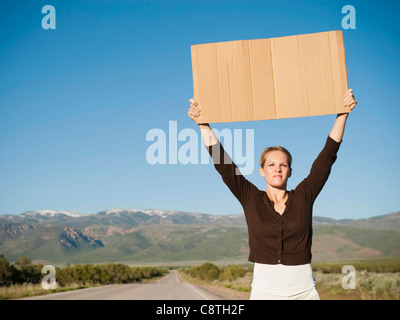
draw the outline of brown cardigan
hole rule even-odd
[[[340,144],[328,136],[325,146],[314,162],[309,174],[295,189],[288,192],[288,198],[285,211],[282,215],[275,211],[274,205],[265,192],[260,190],[243,176],[228,154],[224,150],[220,142],[207,148],[213,159],[215,168],[220,174],[224,182],[239,201],[243,208],[248,227],[250,252],[249,261],[267,264],[299,265],[311,262],[312,226],[312,207],[315,200],[327,180],[336,157]]]

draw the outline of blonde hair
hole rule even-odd
[[[289,151],[283,147],[279,146],[271,146],[273,147],[269,147],[265,148],[261,155],[260,160],[260,165],[263,169],[266,159],[267,152],[268,153],[272,151],[280,151],[286,154],[288,162],[289,168],[291,168],[292,161],[292,157]]]

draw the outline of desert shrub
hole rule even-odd
[[[245,270],[242,268],[236,265],[231,265],[233,266],[225,267],[220,273],[220,277],[219,275],[220,280],[225,281],[232,281],[238,278],[244,277],[245,275]]]
[[[165,269],[153,267],[132,267],[122,264],[107,263],[98,265],[88,264],[83,265],[79,264],[71,266],[68,262],[64,268],[56,267],[56,280],[58,285],[62,287],[74,284],[80,284],[85,285],[98,284],[102,285],[107,284],[127,283],[136,282],[155,277],[161,276],[166,273]],[[7,286],[13,284],[21,284],[25,283],[40,284],[45,274],[41,273],[43,265],[34,265],[29,257],[21,257],[15,264],[10,264],[4,256],[0,254],[0,286]]]
[[[186,273],[195,278],[197,278],[208,281],[212,281],[218,279],[219,277],[220,272],[219,268],[215,265],[211,263],[204,263],[202,265],[188,269]]]
[[[218,280],[229,282],[234,280],[238,278],[244,277],[246,273],[246,270],[236,265],[232,265],[225,267],[218,268],[217,266],[211,263],[207,262],[199,266],[193,267],[185,270],[184,272],[192,277],[207,281],[211,281]]]

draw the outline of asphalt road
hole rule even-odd
[[[155,282],[148,283],[120,284],[89,288],[38,296],[27,298],[23,300],[221,300],[221,298],[194,285],[180,281],[177,272],[175,271]]]

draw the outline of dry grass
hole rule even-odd
[[[322,300],[400,300],[400,272],[390,273],[362,272],[356,272],[356,289],[343,289],[342,284],[342,280],[345,274],[337,273],[331,273],[327,274],[318,272],[314,272],[314,276],[317,281],[317,289]]]
[[[0,300],[20,299],[27,297],[48,294],[58,292],[74,290],[89,287],[77,284],[66,287],[54,289],[47,290],[42,288],[41,284],[33,284],[27,283],[29,284],[23,283],[25,284],[19,284],[8,286],[0,287]]]
[[[356,272],[356,289],[344,289],[342,286],[342,280],[345,274],[339,273],[325,273],[316,271],[314,275],[317,282],[317,289],[321,300],[400,300],[400,272],[391,273],[361,272]],[[241,297],[249,297],[251,289],[252,273],[247,272],[245,277],[236,279],[232,281],[224,281],[216,280],[209,282],[193,278],[187,275],[182,275],[185,279],[198,285],[207,285],[212,287],[227,288],[235,290],[242,293]]]

